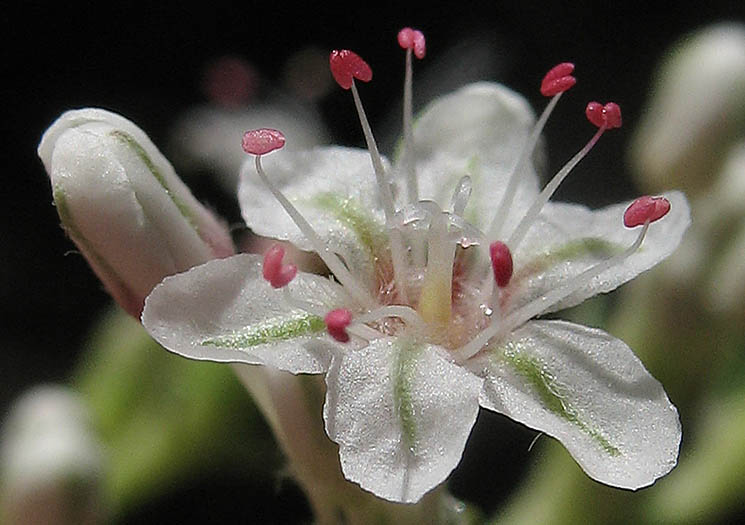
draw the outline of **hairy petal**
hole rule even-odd
[[[629,203],[617,204],[595,211],[579,205],[560,203],[548,203],[539,220],[534,224],[514,256],[515,273],[506,292],[508,313],[560,286],[568,280],[594,265],[622,252],[635,242],[640,230],[623,227],[623,213]],[[557,311],[577,304],[597,294],[611,291],[662,261],[677,248],[690,223],[690,210],[684,195],[678,191],[664,194],[672,204],[669,214],[651,225],[642,246],[621,264],[610,268],[558,303],[546,306],[545,312]]]
[[[676,464],[681,436],[681,429],[677,411],[668,398],[659,382],[653,378],[626,344],[602,331],[562,321],[532,321],[515,331],[509,340],[492,348],[484,355],[468,363],[486,376],[480,398],[480,406],[506,415],[517,421],[554,437],[561,442],[590,477],[604,483],[621,488],[636,489],[650,485],[658,478],[668,473]]]
[[[267,364],[294,373],[321,373],[327,369],[330,351],[342,346],[327,336],[323,319],[288,305],[281,290],[273,289],[263,278],[261,272],[261,256],[242,254],[221,260],[214,260],[183,273],[167,278],[153,290],[146,300],[142,321],[149,333],[168,350],[188,358],[221,362],[241,362],[251,364]],[[300,272],[288,286],[293,296],[327,308],[342,304],[342,295],[337,285],[322,277]]]
[[[481,82],[472,84],[437,99],[422,112],[415,123],[414,139],[422,198],[434,200],[443,207],[447,206],[461,177],[468,175],[472,178],[473,191],[470,203],[466,210],[466,217],[477,227],[484,228],[491,219],[504,191],[523,144],[530,133],[535,120],[533,112],[526,100],[516,93],[498,84]],[[532,162],[528,162],[520,177],[520,183],[507,226],[511,225],[530,204],[537,193],[538,181]]]
[[[478,396],[482,380],[465,369],[450,362],[439,347],[418,344],[402,339],[383,338],[373,341],[368,347],[335,355],[326,378],[327,393],[324,415],[328,435],[339,444],[342,468],[346,478],[379,496],[392,501],[413,503],[444,480],[459,462],[478,411]]]

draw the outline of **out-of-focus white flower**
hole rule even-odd
[[[707,187],[721,162],[721,158],[738,134],[742,134],[742,125],[745,118],[745,26],[731,23],[709,27],[693,34],[684,40],[661,67],[652,98],[635,138],[631,159],[644,187],[655,190],[672,186],[695,190]]]
[[[240,138],[244,130],[266,125],[279,129],[287,130],[288,139],[296,150],[308,149],[325,142],[328,136],[319,116],[312,108],[297,101],[286,98],[272,102],[238,107],[226,107],[212,104],[196,108],[186,113],[173,127],[170,144],[177,166],[188,167],[202,166],[214,171],[218,176],[218,180],[225,191],[232,194],[237,190],[239,170],[245,158],[240,146]]]
[[[95,523],[102,517],[98,499],[99,483],[102,472],[102,452],[95,436],[91,430],[87,409],[77,394],[62,386],[42,386],[29,391],[14,404],[4,424],[0,446],[0,471],[2,475],[2,507],[4,523],[12,524]]]
[[[707,283],[705,287],[708,301],[711,307],[720,312],[728,311],[741,316],[745,311],[745,144],[740,144],[731,151],[712,191],[701,200],[706,199],[707,206],[702,206],[707,229],[705,233],[709,243],[721,246],[719,256],[711,265]]]
[[[123,117],[101,109],[84,109],[66,112],[46,131],[38,148],[38,152],[50,177],[55,204],[63,226],[110,293],[128,313],[138,317],[145,297],[162,278],[215,258],[227,256],[234,252],[232,242],[225,226],[208,210],[198,202],[176,174],[171,165],[139,128]]]

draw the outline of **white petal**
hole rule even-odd
[[[478,395],[482,380],[443,357],[441,348],[428,345],[415,345],[399,339],[377,339],[367,347],[343,353],[334,358],[326,378],[327,396],[324,411],[327,433],[340,447],[340,458],[345,477],[380,497],[393,501],[413,503],[444,480],[458,463],[478,411]]]
[[[676,465],[681,435],[681,429],[677,411],[668,398],[659,382],[651,376],[626,344],[602,331],[562,321],[533,321],[516,330],[511,339],[480,359],[478,365],[483,366],[486,379],[480,398],[481,406],[506,415],[517,421],[557,438],[568,450],[589,476],[604,483],[621,488],[636,489],[649,485],[672,469]]]
[[[481,82],[467,86],[437,100],[425,109],[416,121],[414,134],[421,198],[435,200],[442,207],[448,206],[453,192],[462,176],[470,175],[473,185],[472,197],[465,216],[481,229],[492,217],[508,182],[508,178],[524,143],[532,130],[535,118],[529,105],[521,96],[499,84]],[[519,213],[529,206],[536,194],[538,181],[534,168],[530,162],[521,176],[519,189],[508,225],[513,224]]]
[[[614,205],[594,212],[583,206],[560,203],[547,203],[539,221],[534,224],[515,255],[515,273],[507,290],[509,296],[508,311],[512,311],[558,287],[583,271],[631,246],[639,234],[639,228],[631,229],[623,227],[623,214],[629,203]],[[676,249],[690,223],[690,210],[685,197],[679,192],[671,192],[665,195],[671,203],[671,210],[666,216],[651,225],[640,249],[621,264],[607,270],[555,305],[547,305],[546,312],[559,310],[575,305],[596,294],[609,292],[659,263]]]
[[[141,320],[150,334],[167,349],[188,358],[221,362],[240,362],[252,364],[268,364],[293,373],[319,373],[325,371],[328,365],[330,350],[342,347],[328,336],[322,319],[287,305],[280,290],[273,289],[263,278],[261,272],[261,256],[242,254],[220,260],[214,260],[183,273],[166,278],[147,298]],[[294,297],[331,308],[341,304],[337,286],[321,276],[299,273],[288,287]]]
[[[349,267],[372,279],[374,251],[384,244],[384,218],[369,154],[364,150],[336,147],[325,147],[303,152],[277,152],[262,158],[263,167],[268,176],[301,213],[332,250],[343,255]],[[251,158],[242,168],[239,196],[243,217],[249,227],[259,235],[286,240],[305,250],[314,250],[312,246],[259,178],[254,166],[254,162]]]

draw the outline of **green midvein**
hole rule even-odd
[[[352,199],[329,192],[317,195],[310,201],[313,205],[331,214],[354,232],[360,242],[373,258],[384,244],[384,231],[381,225],[369,214],[364,211],[361,204]]]
[[[622,452],[597,430],[591,427],[583,421],[579,417],[569,404],[567,400],[562,398],[558,392],[559,387],[555,377],[549,372],[536,360],[524,355],[517,350],[508,347],[503,356],[516,372],[527,381],[534,390],[545,407],[558,416],[575,425],[599,444],[605,452],[612,456],[619,456]]]
[[[401,424],[402,436],[405,447],[413,453],[415,452],[416,438],[417,433],[412,394],[417,351],[419,347],[411,341],[404,340],[396,343],[397,356],[393,363],[393,368],[392,372],[394,407]]]
[[[199,230],[195,220],[191,215],[189,207],[176,195],[172,192],[167,183],[166,179],[144,149],[132,136],[125,132],[120,130],[114,130],[109,134],[118,140],[128,147],[130,147],[145,165],[167,194],[179,211],[199,235]]]
[[[291,318],[269,320],[251,327],[245,331],[231,334],[227,334],[204,340],[198,343],[202,346],[212,346],[237,349],[244,349],[263,344],[282,341],[307,335],[312,335],[324,331],[326,327],[322,318],[311,314],[303,313]]]
[[[622,252],[624,248],[620,245],[600,238],[591,237],[587,237],[571,241],[567,243],[557,246],[534,258],[524,265],[521,269],[513,278],[513,280],[520,280],[528,276],[543,271],[552,266],[556,266],[559,262],[574,260],[588,256],[605,259],[613,256]]]

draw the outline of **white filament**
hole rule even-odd
[[[351,87],[355,105],[363,131],[374,169],[388,228],[391,247],[391,256],[393,265],[394,279],[402,302],[407,303],[408,299],[406,287],[406,278],[407,274],[404,245],[400,231],[392,227],[395,212],[391,190],[373,134],[362,105],[356,85],[353,81]]]
[[[266,175],[261,164],[261,155],[256,155],[255,160],[256,170],[260,177],[303,234],[311,243],[318,254],[329,269],[355,300],[359,302],[362,306],[369,307],[375,303],[372,296],[364,287],[348,270],[336,254],[330,251],[317,233],[308,222]]]
[[[414,203],[419,200],[418,187],[414,151],[413,128],[412,89],[413,80],[412,53],[412,48],[406,50],[406,59],[404,89],[403,109],[404,161],[404,165],[406,173],[407,185],[409,202]]]
[[[561,92],[552,97],[534,127],[529,137],[522,146],[517,160],[511,172],[507,188],[504,193],[500,202],[496,209],[495,215],[487,232],[487,236],[491,239],[499,239],[502,233],[502,229],[509,212],[516,193],[521,174],[527,161],[532,155],[539,137],[550,115],[564,92]]]
[[[594,146],[607,128],[604,123],[597,131],[584,147],[567,162],[544,188],[532,205],[520,221],[508,240],[507,244],[512,252],[515,252],[532,224],[535,222],[543,207],[549,200],[561,183],[571,171],[589,152]]]

